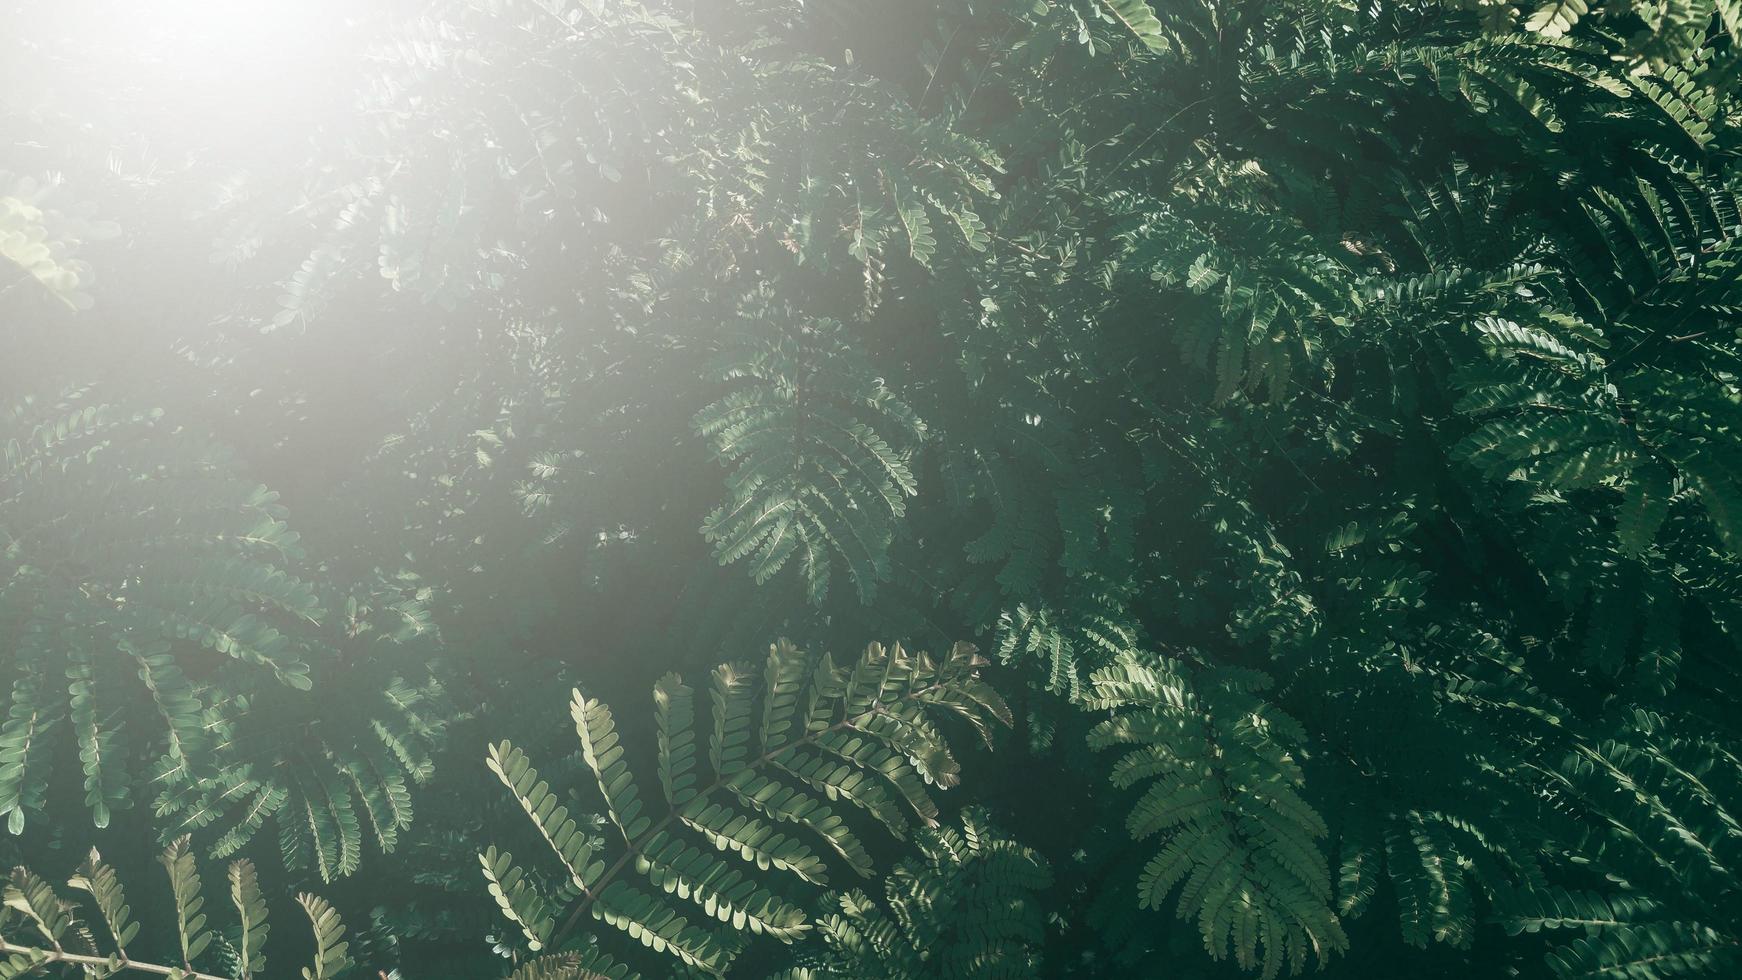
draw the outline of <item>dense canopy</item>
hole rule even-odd
[[[0,976],[607,978],[1444,977],[1666,978],[1742,976],[1742,4],[1483,0],[395,0],[262,4],[254,19],[172,2],[115,15],[85,0],[0,15],[0,862]]]

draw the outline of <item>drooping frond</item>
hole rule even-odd
[[[1229,671],[1191,678],[1180,663],[1132,656],[1092,674],[1084,707],[1116,713],[1090,731],[1090,747],[1124,749],[1110,777],[1116,787],[1148,786],[1126,817],[1127,830],[1138,839],[1160,835],[1160,850],[1142,871],[1137,899],[1146,907],[1160,907],[1177,889],[1179,918],[1196,921],[1211,956],[1232,955],[1244,967],[1262,966],[1263,976],[1275,977],[1286,965],[1298,973],[1311,955],[1322,961],[1348,944],[1331,902],[1330,868],[1318,842],[1327,833],[1323,819],[1298,793],[1303,777],[1289,746],[1300,734],[1298,724],[1253,694],[1269,682],[1259,675]]]
[[[762,584],[796,559],[809,596],[819,603],[827,593],[836,567],[843,567],[862,601],[869,601],[889,572],[888,555],[896,522],[905,512],[905,498],[918,491],[910,465],[913,448],[924,434],[924,424],[887,384],[852,356],[839,321],[821,320],[800,325],[772,341],[755,340],[724,353],[717,374],[734,389],[695,416],[695,427],[735,469],[728,480],[729,500],[710,514],[701,528],[722,564],[749,560],[752,577]]]
[[[8,541],[0,590],[0,627],[20,654],[11,662],[11,709],[0,731],[0,753],[17,762],[0,775],[0,809],[14,834],[23,831],[27,813],[41,807],[49,774],[46,735],[58,726],[76,741],[90,818],[99,829],[134,800],[123,737],[161,739],[169,764],[184,768],[210,765],[212,746],[201,716],[209,697],[188,678],[235,665],[263,674],[296,691],[310,687],[307,657],[323,610],[311,584],[286,570],[302,559],[298,535],[288,529],[275,493],[236,477],[221,452],[162,426],[153,413],[133,413],[92,402],[78,391],[56,401],[27,400],[6,413],[0,437],[0,519]],[[144,696],[125,700],[125,693],[142,685]]]

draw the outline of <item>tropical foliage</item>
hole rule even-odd
[[[304,77],[292,87],[233,57],[221,85],[175,90],[150,39],[205,30],[193,22],[105,33],[96,13],[16,18],[0,39],[0,383],[11,406],[0,419],[0,809],[21,865],[6,889],[1,974],[269,976],[303,961],[303,976],[685,977],[1380,976],[1730,977],[1742,969],[1742,102],[1742,11],[1733,4],[1082,0],[735,0],[449,0],[298,8]],[[265,913],[310,890],[313,941],[264,960]],[[133,917],[119,889],[167,845],[172,900]],[[237,927],[206,927],[197,867],[229,860]],[[35,872],[91,839],[116,860],[77,872],[78,908]]]
[[[270,931],[269,912],[254,865],[246,860],[233,861],[228,870],[229,891],[237,923],[233,939],[208,928],[201,878],[186,836],[172,843],[158,859],[169,878],[174,955],[161,964],[135,959],[137,949],[153,942],[141,936],[142,922],[134,918],[119,875],[94,849],[65,886],[87,894],[94,915],[57,894],[53,885],[26,867],[16,867],[4,888],[4,913],[0,915],[0,977],[24,977],[64,968],[75,968],[82,977],[105,977],[131,972],[166,976],[180,980],[222,980],[215,975],[195,970],[191,964],[210,948],[228,976],[240,980],[267,975],[264,948]],[[337,913],[319,897],[303,893],[296,897],[312,928],[314,951],[312,966],[300,968],[302,980],[326,980],[351,967],[345,927]]]

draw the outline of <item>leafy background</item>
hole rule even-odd
[[[13,11],[0,38],[0,391],[0,684],[0,852],[20,866],[5,889],[0,976],[133,970],[187,976],[617,977],[1364,976],[1725,977],[1742,969],[1742,650],[1742,295],[1736,258],[1740,8],[1728,3],[1583,4],[899,0],[268,3],[257,16],[104,15],[80,2]]]

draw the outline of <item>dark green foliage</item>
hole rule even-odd
[[[417,688],[394,676],[375,697],[356,695],[343,724],[332,725],[332,735],[314,734],[293,752],[284,752],[269,775],[258,776],[261,752],[277,756],[280,749],[249,739],[250,730],[277,720],[249,718],[253,704],[237,698],[234,713],[216,709],[205,712],[206,725],[232,746],[212,772],[185,781],[161,766],[154,779],[165,788],[155,802],[155,810],[172,832],[209,828],[223,831],[210,839],[213,857],[226,858],[248,844],[269,821],[276,823],[283,857],[292,868],[311,868],[326,882],[358,870],[366,838],[384,853],[392,853],[414,817],[413,789],[434,775],[434,749],[440,746],[448,718],[442,690],[434,681]]]
[[[873,599],[877,583],[889,576],[888,553],[895,521],[905,514],[905,498],[918,492],[907,447],[923,436],[924,424],[846,347],[839,322],[821,319],[765,341],[756,337],[730,350],[719,369],[719,379],[733,385],[733,391],[696,415],[694,426],[735,469],[728,482],[731,499],[706,517],[701,530],[722,563],[749,561],[752,576],[761,585],[795,559],[813,602],[826,598],[835,564],[840,561],[864,602]]]
[[[829,896],[816,924],[823,948],[810,964],[785,975],[794,980],[837,978],[844,980],[957,980],[1032,977],[1042,969],[1043,921],[1040,897],[1053,882],[1050,866],[1038,853],[997,834],[980,812],[965,814],[962,826],[919,831],[915,841],[921,855],[901,862],[885,881],[886,907],[859,890]]]
[[[734,0],[494,0],[326,10],[313,2],[323,99],[235,111],[197,138],[130,120],[150,102],[67,68],[142,57],[55,23],[0,33],[0,115],[9,137],[0,184],[0,381],[28,391],[70,371],[147,414],[97,408],[83,389],[13,412],[0,499],[0,663],[10,704],[0,728],[0,803],[32,864],[85,819],[125,842],[193,838],[171,863],[249,855],[230,880],[243,917],[317,876],[373,914],[346,936],[312,900],[314,978],[350,959],[391,976],[944,976],[1276,976],[1320,967],[1352,976],[1723,977],[1738,972],[1742,674],[1741,9],[1732,3],[1146,2],[1142,0]],[[208,944],[206,959],[258,973],[264,931],[132,922],[110,873],[80,872],[116,943]],[[848,665],[798,655],[875,636],[953,652],[937,661],[878,646]],[[765,668],[726,664],[693,689],[680,677],[783,633]],[[578,746],[550,722],[544,691],[573,689]],[[1000,751],[956,752],[961,713]],[[974,807],[958,820],[929,791],[958,783]],[[606,705],[653,686],[654,711],[614,715]],[[253,473],[294,504],[300,539]],[[489,771],[464,760],[491,739]]]
[[[1323,819],[1299,794],[1304,778],[1289,748],[1305,739],[1297,722],[1253,696],[1270,685],[1262,675],[1223,670],[1188,680],[1180,664],[1129,659],[1094,672],[1082,703],[1087,708],[1117,712],[1089,732],[1090,748],[1133,746],[1113,766],[1109,778],[1116,787],[1148,786],[1125,820],[1128,831],[1139,840],[1159,835],[1160,852],[1145,866],[1137,884],[1140,905],[1161,908],[1178,888],[1179,917],[1197,922],[1210,955],[1219,958],[1231,952],[1240,965],[1274,978],[1286,963],[1299,973],[1310,954],[1322,959],[1348,945],[1331,903],[1331,875],[1318,842],[1327,833]]]
[[[1610,883],[1599,892],[1554,887],[1506,895],[1497,905],[1509,932],[1581,930],[1551,952],[1547,962],[1557,976],[1722,976],[1742,967],[1734,900],[1742,851],[1736,815],[1742,796],[1734,744],[1670,735],[1668,719],[1640,710],[1619,723],[1613,737],[1575,747],[1550,776],[1552,791],[1599,841],[1585,847]]]

